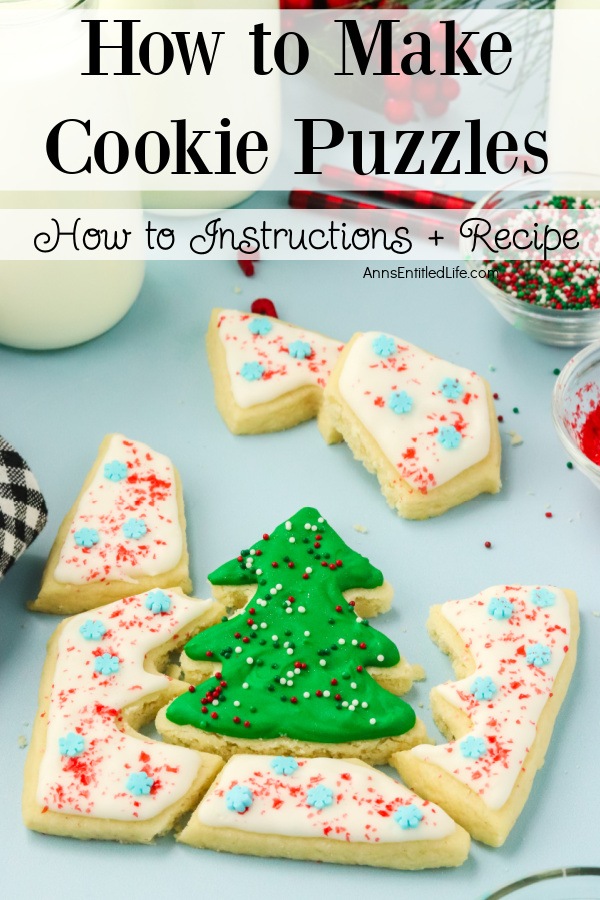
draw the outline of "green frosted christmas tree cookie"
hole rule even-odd
[[[245,609],[186,644],[183,669],[193,681],[211,676],[160,712],[156,725],[165,739],[228,756],[238,752],[301,754],[307,756],[356,756],[373,763],[384,763],[393,752],[427,741],[425,731],[410,706],[394,694],[407,690],[421,671],[402,660],[394,643],[355,612],[353,601],[347,602],[343,593],[360,586],[368,590],[384,584],[382,574],[364,556],[349,548],[315,509],[305,508],[210,575],[211,582],[234,587],[258,586]]]

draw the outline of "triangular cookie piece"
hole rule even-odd
[[[409,869],[460,865],[468,857],[469,835],[438,807],[421,799],[389,776],[355,759],[303,758],[236,755],[225,765],[178,840],[193,846],[244,854]]]
[[[138,591],[162,587],[179,587],[186,593],[191,592],[182,490],[178,474],[170,459],[142,443],[114,433],[103,440],[96,460],[74,505],[63,521],[46,565],[38,598],[31,605],[32,609],[43,612],[72,613],[90,609]]]
[[[500,488],[500,440],[490,391],[486,382],[475,373],[438,358],[392,335],[370,332],[355,335],[343,352],[325,390],[319,421],[320,429],[328,444],[344,439],[356,458],[377,475],[386,501],[405,518],[421,519],[437,515],[483,492],[497,492]]]
[[[276,318],[231,310],[215,309],[212,314],[207,334],[208,357],[214,380],[216,404],[227,426],[234,434],[251,434],[283,430],[315,416],[321,406],[323,390],[344,345],[318,333],[302,329]]]

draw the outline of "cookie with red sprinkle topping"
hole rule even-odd
[[[322,401],[323,390],[343,346],[340,342],[285,322],[274,316],[240,312],[235,310],[215,309],[212,314],[207,334],[208,357],[214,381],[216,405],[229,429],[236,434],[253,434],[283,430],[316,416]]]
[[[142,442],[131,440],[120,434],[110,434],[105,437],[79,496],[62,523],[49,555],[38,596],[31,606],[35,611],[69,614],[90,609],[129,595],[133,591],[178,587],[187,593],[191,593],[182,488],[178,473],[170,459]]]
[[[443,360],[401,339],[386,333],[371,332],[355,335],[345,348],[328,382],[319,416],[319,427],[327,443],[346,442],[357,460],[378,477],[383,494],[390,506],[405,518],[422,519],[438,515],[482,493],[497,493],[500,488],[500,441],[490,388],[483,378],[474,372]]]

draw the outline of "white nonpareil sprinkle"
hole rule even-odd
[[[240,653],[242,652],[242,648],[240,647],[236,647],[235,650],[236,653]]]
[[[296,539],[293,536],[289,538],[289,543],[295,543]]]
[[[285,610],[285,611],[287,614],[291,614],[293,611],[292,607],[290,606],[288,606]]]
[[[307,567],[306,566],[305,571],[307,574],[311,574],[312,572],[313,571],[311,567]]]
[[[343,646],[344,644],[345,646],[345,639],[341,638],[339,639],[338,640],[338,644]]]
[[[249,684],[246,682],[245,681],[242,685],[243,690],[244,689],[248,689],[249,688]]]
[[[290,520],[286,521],[285,526],[286,530],[288,530],[288,531],[292,529],[292,524]]]
[[[323,696],[327,698],[330,697],[330,692],[329,690],[325,690],[324,692],[323,690]]]
[[[320,661],[320,665],[324,667],[325,665],[326,667],[326,660],[322,659]]]
[[[309,637],[310,635],[310,631],[306,630],[305,632],[304,630],[304,635],[305,637]]]
[[[307,691],[303,693],[303,697],[307,699],[308,698],[310,697],[310,693]]]
[[[279,640],[277,635],[275,634],[274,633],[271,637],[271,638],[273,641],[277,641]]]
[[[293,650],[292,648],[288,648],[286,652],[287,652],[288,655],[292,655],[294,651]]]
[[[255,571],[256,575],[257,575],[259,576],[263,574],[263,570],[259,568],[258,567]]]
[[[369,724],[374,725],[376,724],[376,720],[375,718],[371,718],[369,721]]]
[[[377,661],[380,662],[384,661],[385,658],[383,654],[379,654],[377,657]]]
[[[247,657],[246,661],[247,663],[247,664],[251,665],[254,663],[254,659],[251,657]]]
[[[240,706],[240,702],[239,700],[235,700],[233,703],[233,704],[235,707],[239,707]]]
[[[306,611],[304,606],[299,606],[298,608],[298,612],[300,613],[304,613]]]

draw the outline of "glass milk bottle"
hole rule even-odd
[[[139,293],[144,275],[143,260],[87,260],[75,261],[46,258],[28,261],[0,260],[0,343],[26,349],[56,349],[74,345],[98,336],[116,324],[128,311]],[[73,65],[72,44],[42,40],[44,35],[62,33],[56,19],[70,8],[90,8],[95,4],[74,0],[0,0],[0,92],[4,104],[10,102],[10,95],[43,84],[43,91],[59,91],[79,68]],[[123,209],[119,227],[142,226],[141,198],[139,192],[45,191],[0,191],[0,209],[48,209],[48,221],[62,209]],[[27,60],[15,50],[20,41],[23,46],[36,48],[35,55],[27,54]]]
[[[556,0],[554,19],[549,108],[549,159],[552,170],[600,174],[600,118],[597,111],[597,88],[600,81],[600,0]]]
[[[192,215],[195,210],[222,209],[237,205],[253,194],[254,190],[243,189],[235,190],[143,190],[144,207],[152,209],[184,210]],[[97,5],[102,10],[184,10],[250,10],[259,9],[275,11],[279,9],[279,0],[98,0]],[[271,134],[274,138],[270,145],[270,158],[273,163],[278,155],[280,131],[279,84],[272,76],[261,92],[259,108],[265,134]],[[245,85],[239,82],[235,85],[238,99],[235,103],[237,119],[245,119],[248,130],[254,128],[253,116],[252,97],[244,96]],[[201,121],[203,105],[210,104],[214,110],[223,100],[211,92],[198,100],[196,109]],[[152,102],[156,104],[160,103],[161,79],[156,79]],[[163,103],[168,104],[169,100],[166,94]]]

